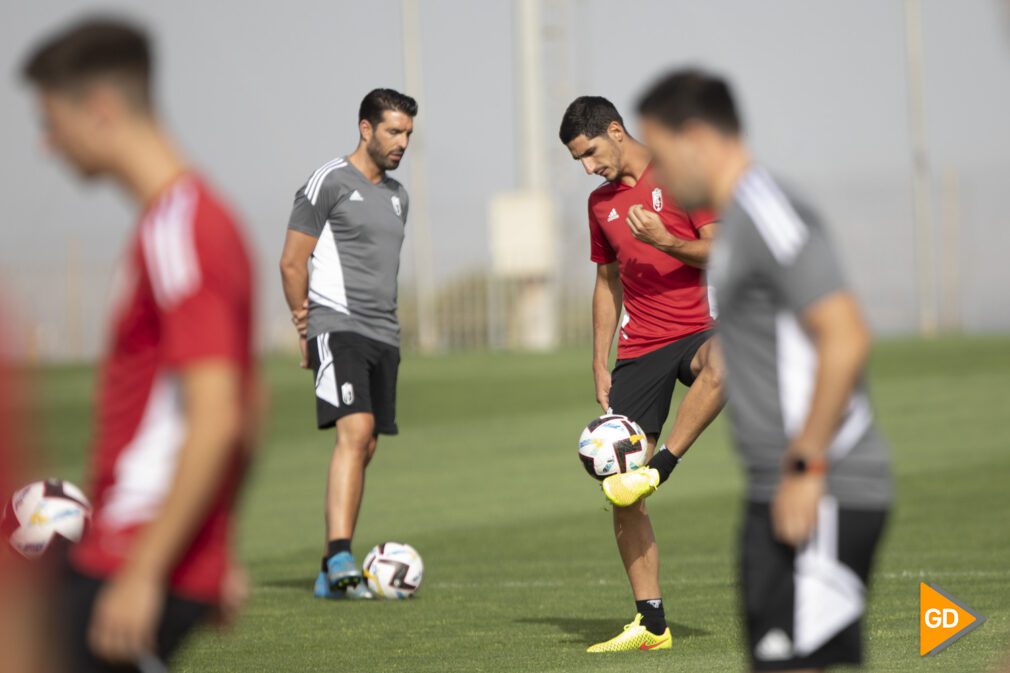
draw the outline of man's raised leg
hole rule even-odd
[[[724,367],[716,336],[704,343],[695,354],[691,363],[691,369],[695,379],[678,407],[674,423],[665,445],[667,450],[679,458],[683,456],[722,409],[725,401],[724,386]],[[662,481],[666,481],[661,473]]]
[[[725,402],[724,383],[724,367],[716,338],[714,337],[704,343],[695,354],[691,362],[691,370],[696,379],[679,405],[673,427],[663,448],[654,455],[645,468],[608,477],[603,484],[604,492],[609,501],[616,506],[626,507],[653,493],[659,485],[667,479],[681,458],[721,410]]]

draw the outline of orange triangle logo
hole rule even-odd
[[[987,619],[966,605],[958,601],[934,584],[929,584],[922,582],[920,586],[920,656],[933,655],[941,651],[955,641],[981,625]]]

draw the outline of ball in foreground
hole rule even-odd
[[[6,504],[0,525],[11,546],[27,559],[39,558],[51,545],[54,539],[63,538],[71,542],[79,542],[90,519],[90,503],[79,488],[71,483],[56,479],[50,479],[29,484],[14,493]]]
[[[583,431],[579,443],[579,457],[587,472],[596,479],[602,480],[611,475],[637,469],[646,463],[648,446],[645,434],[637,424],[625,416],[614,414],[605,414],[590,422]]]
[[[407,544],[395,542],[387,542],[376,546],[366,555],[363,565],[363,573],[370,591],[378,597],[390,599],[404,599],[412,597],[420,586],[424,569],[421,557],[415,549]]]

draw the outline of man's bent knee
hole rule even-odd
[[[365,464],[366,466],[370,463],[374,456],[377,446],[377,437],[373,435],[370,440],[366,451],[365,458]]]
[[[710,361],[702,369],[697,376],[695,383],[702,382],[703,385],[709,388],[721,389],[723,387],[725,374],[723,367],[719,364]]]

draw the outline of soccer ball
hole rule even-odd
[[[645,434],[638,424],[623,415],[606,414],[590,422],[582,432],[579,443],[579,457],[587,472],[592,476],[601,481],[610,475],[637,469],[645,464],[648,446]]]
[[[390,599],[404,599],[412,597],[421,584],[424,569],[422,559],[416,550],[408,544],[393,542],[387,542],[376,546],[366,555],[363,565],[363,573],[370,591],[377,596]]]
[[[0,527],[12,547],[27,559],[34,559],[43,555],[56,536],[73,542],[79,542],[90,519],[91,505],[80,489],[71,483],[56,479],[30,483],[14,493],[4,508]]]

